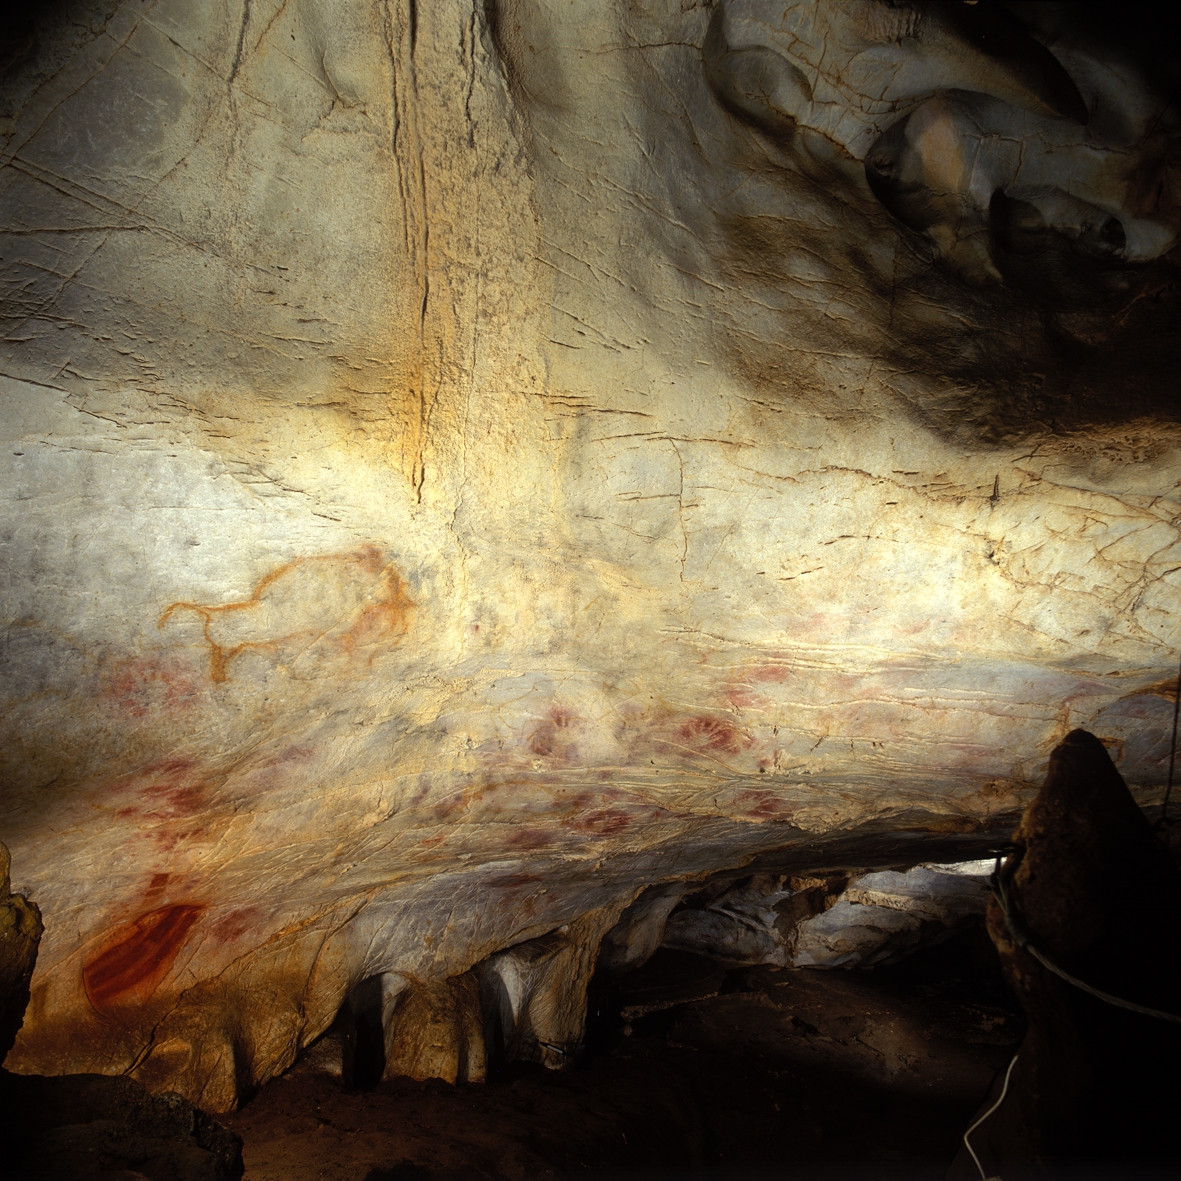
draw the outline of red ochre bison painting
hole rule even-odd
[[[201,619],[204,639],[209,646],[210,680],[216,684],[228,680],[232,661],[248,650],[270,651],[282,659],[287,649],[304,651],[321,642],[351,658],[361,651],[400,640],[407,630],[409,612],[417,605],[408,597],[402,577],[375,547],[366,547],[352,553],[295,558],[271,571],[256,584],[248,598],[220,605],[181,601],[170,604],[159,617],[161,629],[188,613]]]

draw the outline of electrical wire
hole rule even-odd
[[[1084,992],[1114,1006],[1160,1020],[1181,1024],[1181,1016],[1135,1003],[1098,989],[1065,971],[1043,954],[1033,943],[1029,934],[1013,915],[1009,900],[999,857],[993,877],[994,893],[1009,932],[1018,946],[1025,950],[1045,968],[1061,979]]]
[[[1009,932],[1017,944],[1054,975],[1084,992],[1114,1006],[1168,1022],[1181,1023],[1181,1016],[1134,1003],[1097,989],[1062,969],[1042,953],[1012,914],[1002,872],[1001,857],[998,853],[993,878],[994,894]],[[987,1175],[970,1141],[971,1135],[998,1110],[1007,1095],[1012,1073],[1020,1054],[1015,1054],[1007,1067],[1000,1094],[996,1101],[963,1132],[962,1140],[978,1171],[981,1181],[1001,1181],[1001,1177]],[[1179,660],[1178,676],[1175,688],[1168,774],[1158,825],[1165,824],[1174,781],[1179,723],[1181,716],[1181,660]]]
[[[1005,1073],[1002,1089],[997,1099],[989,1109],[980,1116],[976,1120],[964,1133],[962,1138],[964,1144],[972,1158],[980,1175],[981,1181],[1000,1181],[1000,1177],[991,1177],[987,1176],[981,1163],[970,1142],[969,1138],[976,1129],[994,1114],[1001,1105],[1006,1097],[1013,1069],[1017,1062],[1019,1055],[1014,1054]]]

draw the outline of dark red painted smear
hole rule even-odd
[[[573,728],[578,720],[578,715],[562,707],[555,707],[548,711],[548,718],[537,726],[531,733],[528,740],[528,748],[535,756],[546,757],[552,755],[558,747],[568,747],[570,740],[569,736],[564,736],[559,732]],[[573,756],[570,751],[564,750],[567,761]]]
[[[431,814],[436,820],[445,820],[467,805],[467,801],[463,792],[457,792],[446,797],[433,807]]]
[[[196,762],[184,757],[170,757],[147,765],[137,772],[109,783],[101,789],[104,796],[119,798],[132,796],[135,802],[116,809],[115,815],[123,818],[144,814],[145,809],[165,807],[175,811],[194,810],[198,807],[205,785],[195,776]]]
[[[204,785],[185,785],[153,784],[143,790],[142,797],[145,816],[160,819],[164,819],[180,815],[192,815],[201,809],[205,792]]]
[[[520,872],[500,876],[488,880],[486,885],[491,888],[513,888],[540,882],[541,878],[537,875]]]
[[[171,852],[180,843],[200,834],[202,830],[198,827],[183,829],[164,829],[151,834],[151,838],[162,851]]]
[[[255,925],[259,916],[259,908],[251,907],[233,909],[210,927],[210,935],[221,943],[228,943],[240,938]]]
[[[755,666],[748,674],[747,679],[753,683],[782,683],[789,679],[791,669],[781,664],[770,664],[772,665]]]
[[[538,848],[546,846],[561,835],[546,830],[524,826],[515,829],[507,838],[506,845],[519,848]]]
[[[91,1004],[101,1013],[121,998],[143,1000],[155,990],[183,945],[191,928],[205,908],[203,904],[171,904],[146,913],[115,931],[110,945],[83,968],[83,984]]]
[[[286,748],[275,757],[266,761],[265,766],[281,766],[293,763],[299,764],[311,761],[316,755],[313,747],[297,744]]]
[[[127,659],[116,666],[107,676],[100,692],[101,697],[111,702],[128,717],[138,719],[160,712],[174,716],[194,706],[198,691],[198,684],[182,666],[168,664],[161,660]]]
[[[609,835],[626,830],[632,823],[634,817],[626,811],[615,808],[603,808],[578,816],[574,822],[574,827],[581,831],[603,835]]]
[[[796,805],[783,799],[772,791],[752,789],[737,792],[734,798],[736,806],[746,814],[763,819],[791,819],[796,809]]]
[[[557,734],[556,728],[552,722],[546,722],[537,727],[532,733],[529,740],[529,748],[532,753],[541,757],[549,756],[553,752]]]

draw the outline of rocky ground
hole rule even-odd
[[[601,1003],[588,1057],[566,1073],[517,1068],[480,1087],[391,1080],[368,1092],[347,1092],[334,1074],[331,1038],[224,1122],[243,1138],[247,1181],[440,1181],[452,1178],[594,1177],[803,1178],[911,1181],[941,1180],[994,1074],[1007,1063],[1021,1034],[1021,1022],[997,972],[993,949],[977,928],[893,966],[861,971],[754,968],[722,974],[706,963],[662,954]]]

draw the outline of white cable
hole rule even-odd
[[[1170,1012],[1155,1009],[1132,1002],[1103,991],[1068,973],[1043,954],[1032,941],[1027,931],[1016,920],[1011,909],[998,858],[997,868],[994,873],[995,883],[994,895],[999,905],[1009,931],[1018,946],[1026,951],[1051,973],[1080,990],[1114,1006],[1160,1020],[1181,1024],[1181,1016]]]
[[[1024,948],[1044,967],[1052,973],[1073,986],[1111,1005],[1157,1019],[1181,1024],[1181,1016],[1168,1012],[1155,1009],[1122,999],[1098,989],[1071,975],[1048,959],[1031,943],[1027,943]]]
[[[991,1116],[995,1113],[1005,1099],[1013,1069],[1019,1057],[1016,1053],[1010,1062],[1005,1074],[1001,1092],[994,1104],[973,1123],[963,1134],[963,1142],[974,1162],[980,1175],[981,1181],[1002,1181],[998,1176],[987,1177],[980,1161],[969,1140],[970,1135]]]

